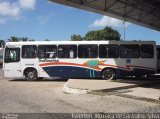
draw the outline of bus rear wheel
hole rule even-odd
[[[115,80],[116,78],[116,74],[114,70],[112,69],[106,69],[102,72],[101,77],[103,80]]]
[[[25,73],[25,78],[28,80],[36,80],[37,78],[37,71],[34,69],[29,69],[31,70],[27,70]]]

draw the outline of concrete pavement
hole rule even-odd
[[[159,100],[160,98],[160,92],[159,94],[160,88],[160,80],[158,79],[147,79],[143,78],[145,79],[120,79],[112,81],[108,80],[93,80],[87,79],[89,80],[75,79],[69,79],[64,88],[64,91],[68,93],[83,94],[88,92],[92,92],[94,91],[99,92],[97,91],[104,92],[111,92],[115,91],[119,92],[124,93],[127,95],[129,95],[141,97],[150,98]]]

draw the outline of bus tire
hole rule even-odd
[[[36,80],[37,78],[37,71],[34,69],[29,69],[27,70],[26,70],[25,74],[25,78],[28,80]]]
[[[101,77],[103,80],[115,80],[116,78],[116,74],[114,69],[108,68],[106,70],[105,68],[102,72]]]

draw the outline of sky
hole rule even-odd
[[[119,31],[121,35],[121,39],[124,39],[124,27],[125,29],[125,40],[152,40],[156,41],[157,44],[160,44],[160,32],[133,24],[129,23],[125,23],[125,26],[123,22],[124,21],[122,21],[106,16],[78,9],[69,7],[54,3],[49,2],[46,0],[0,0],[0,39],[3,40],[7,41],[11,36],[23,37],[27,37],[30,39],[34,39],[38,41],[47,39],[55,41],[62,40],[70,40],[71,35],[75,34],[79,34],[83,36],[89,31],[102,29],[107,26],[111,26],[112,28],[117,30]]]

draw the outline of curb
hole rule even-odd
[[[86,94],[91,91],[89,90],[81,89],[77,89],[69,87],[68,86],[68,81],[65,85],[64,83],[63,92],[70,94],[74,94],[78,95],[82,94]]]

